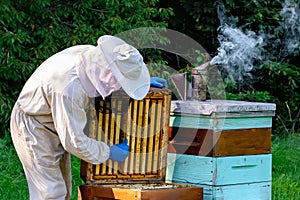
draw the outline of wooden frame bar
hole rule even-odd
[[[163,182],[165,178],[166,169],[166,161],[168,141],[171,98],[171,91],[165,89],[151,88],[149,92],[145,98],[139,101],[130,99],[124,92],[117,93],[112,95],[104,101],[100,99],[98,105],[100,106],[91,107],[89,112],[96,110],[98,121],[98,128],[94,126],[97,121],[91,121],[86,128],[90,130],[88,136],[106,143],[110,145],[121,143],[126,138],[130,147],[130,152],[128,157],[123,163],[119,163],[109,160],[99,165],[93,165],[82,161],[81,166],[81,177],[87,184],[118,183],[148,183]]]

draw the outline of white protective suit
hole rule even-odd
[[[11,133],[13,142],[24,169],[28,183],[31,200],[56,199],[54,200],[69,199],[71,195],[71,182],[70,153],[86,161],[94,164],[98,164],[106,161],[109,157],[110,150],[108,145],[104,143],[90,138],[85,135],[83,131],[87,121],[87,118],[85,109],[90,97],[102,96],[104,98],[121,87],[112,73],[107,60],[100,48],[90,45],[82,45],[69,48],[52,56],[39,66],[32,76],[27,81],[16,102],[11,115]]]

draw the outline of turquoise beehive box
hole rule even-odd
[[[204,200],[233,200],[240,199],[247,200],[258,199],[267,200],[271,199],[272,163],[271,147],[272,119],[275,113],[276,108],[275,104],[254,102],[217,100],[218,101],[172,101],[170,121],[170,143],[172,147],[168,154],[166,182],[175,183],[183,183],[201,187],[204,189]]]

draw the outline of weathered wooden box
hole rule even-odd
[[[271,200],[271,194],[272,164],[271,145],[272,119],[275,113],[276,104],[239,101],[215,100],[207,101],[172,101],[170,123],[170,141],[172,144],[168,156],[166,182],[171,183],[183,183],[188,184],[204,188],[204,200],[228,200],[243,199],[247,200],[258,199]]]
[[[218,186],[200,185],[194,185],[203,188],[203,199],[206,200],[270,200],[272,199],[271,194],[272,186],[270,181],[266,182],[252,183],[233,185]]]
[[[234,185],[240,184],[271,181],[272,177],[272,155],[270,154],[239,156],[211,157],[168,153],[168,164],[166,178],[166,182],[171,183],[175,183],[194,184],[215,186]]]
[[[177,200],[203,200],[203,188],[184,185],[166,184],[138,185],[101,185],[95,186],[87,185],[83,185],[79,187],[78,198],[80,200],[105,200],[109,199],[128,200],[164,200],[168,199]]]
[[[209,100],[207,101],[172,101],[170,121],[170,140],[173,146],[174,153],[204,156],[211,156],[215,157],[224,156],[252,155],[263,154],[267,154],[271,153],[272,118],[275,114],[276,104],[239,101],[215,100]]]
[[[171,92],[166,89],[151,88],[145,99],[139,101],[130,99],[125,93],[121,91],[114,93],[108,98],[105,101],[101,99],[97,99],[95,107],[92,103],[89,110],[89,122],[86,127],[86,132],[88,136],[111,145],[120,143],[126,138],[130,147],[130,152],[128,157],[123,164],[111,160],[99,165],[94,165],[82,161],[81,166],[81,177],[87,184],[91,184],[132,183],[155,183],[162,182],[165,180],[169,127],[169,121],[171,98]]]

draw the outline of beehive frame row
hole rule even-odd
[[[111,183],[150,182],[164,181],[165,175],[167,149],[168,141],[169,119],[169,113],[171,100],[171,96],[169,90],[161,89],[151,89],[148,94],[144,99],[139,101],[130,99],[122,93],[116,94],[105,100],[96,101],[96,108],[91,104],[88,115],[90,119],[85,131],[90,134],[88,136],[97,140],[102,141],[110,145],[117,144],[127,139],[130,147],[130,152],[128,157],[123,164],[109,160],[99,165],[93,165],[82,161],[81,166],[81,176],[86,183]]]

